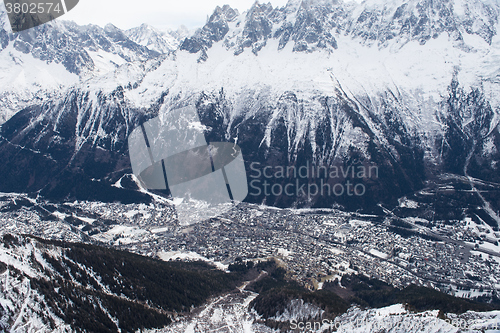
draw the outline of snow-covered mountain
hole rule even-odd
[[[253,161],[262,165],[299,166],[308,163],[338,167],[358,162],[379,167],[379,177],[365,181],[367,194],[355,202],[347,197],[261,196],[247,197],[251,201],[278,205],[325,206],[340,204],[348,208],[374,206],[378,203],[396,203],[398,198],[421,189],[426,181],[439,181],[439,174],[450,173],[498,182],[500,153],[498,65],[500,40],[497,33],[500,4],[496,1],[482,2],[458,1],[368,1],[358,4],[335,1],[293,1],[282,8],[256,3],[242,14],[228,6],[217,7],[204,26],[182,42],[178,50],[162,57],[145,61],[152,53],[138,46],[130,59],[144,60],[140,63],[126,60],[125,45],[138,45],[132,42],[106,49],[119,54],[123,64],[114,70],[80,83],[62,98],[51,98],[19,113],[2,127],[0,152],[7,156],[20,156],[2,170],[2,190],[29,191],[51,188],[61,192],[60,198],[71,194],[76,187],[56,185],[74,178],[75,171],[82,176],[78,181],[97,179],[112,184],[125,172],[130,172],[125,140],[129,132],[142,121],[189,103],[196,104],[201,120],[208,127],[207,141],[237,141],[242,148],[248,169]],[[101,33],[117,41],[125,35],[109,26]],[[498,221],[498,207],[489,208],[491,219]],[[41,172],[30,166],[35,164],[47,166]],[[99,161],[99,169],[90,161]],[[491,198],[482,197],[486,205]]]
[[[95,76],[99,76],[115,70],[121,65],[137,62],[143,62],[158,57],[161,53],[137,43],[128,38],[125,32],[110,24],[103,28],[91,25],[85,26],[79,26],[72,22],[62,21],[56,21],[19,33],[11,33],[7,23],[6,13],[1,5],[0,10],[0,74],[0,124],[24,107],[63,96],[65,89]]]
[[[147,24],[142,24],[141,26],[129,29],[125,31],[126,35],[133,41],[138,44],[146,47],[161,54],[167,54],[176,50],[183,39],[189,35],[189,31],[184,27],[179,28],[177,31],[171,31],[163,32]]]

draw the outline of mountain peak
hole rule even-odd
[[[109,23],[105,25],[104,30],[104,31],[109,32],[115,32],[122,31],[119,28],[114,25],[110,23]]]
[[[125,33],[131,40],[138,44],[146,47],[161,54],[167,54],[177,49],[181,39],[186,34],[179,30],[176,32],[168,31],[170,32],[163,32],[156,28],[145,23],[144,23],[137,27],[126,30]]]
[[[211,47],[215,43],[221,41],[229,31],[229,27],[228,23],[234,21],[239,15],[238,11],[232,8],[228,5],[224,5],[222,8],[217,6],[205,25],[204,27],[195,32],[193,36],[185,39],[180,48],[181,50],[185,50],[191,53],[196,53],[202,50],[201,60],[205,59],[206,50]]]

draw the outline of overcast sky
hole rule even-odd
[[[241,12],[249,9],[256,0],[139,0],[135,1],[129,0],[80,0],[77,6],[61,19],[72,20],[82,25],[91,23],[103,26],[108,23],[112,23],[119,28],[124,29],[138,26],[144,22],[162,29],[169,28],[175,29],[181,25],[184,25],[190,29],[203,26],[207,19],[207,15],[211,14],[217,5],[221,6],[227,4]],[[271,0],[272,6],[282,6],[286,4],[288,0]]]

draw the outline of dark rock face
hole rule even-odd
[[[462,39],[459,29],[461,23],[454,14],[453,7],[453,2],[444,0],[446,1],[425,1],[405,3],[398,7],[391,18],[390,11],[382,10],[378,8],[366,8],[359,16],[356,21],[351,23],[349,30],[355,35],[367,40],[377,40],[383,43],[388,40],[395,38],[405,38],[409,40],[418,40],[423,44],[431,38],[435,38],[444,32],[448,33],[453,39],[458,40]]]
[[[261,109],[251,118],[235,118],[228,129],[231,101],[226,100],[224,95],[203,95],[200,100],[198,109],[201,121],[212,129],[206,136],[212,141],[224,140],[232,142],[237,141],[242,150],[250,182],[255,179],[260,190],[251,191],[246,201],[285,207],[295,206],[304,207],[330,207],[338,203],[348,209],[373,208],[380,202],[395,204],[398,198],[405,194],[421,188],[426,177],[424,164],[423,149],[412,134],[401,132],[404,143],[394,140],[395,132],[389,128],[386,129],[387,137],[391,139],[389,148],[371,131],[370,127],[359,113],[354,103],[341,93],[336,97],[322,97],[321,107],[314,122],[307,119],[308,115],[304,113],[302,103],[293,92],[287,92],[280,97],[276,104],[276,109]],[[325,166],[330,171],[337,168],[347,170],[362,167],[377,166],[378,175],[361,180],[351,173],[328,179],[324,174],[311,176],[315,166]],[[368,152],[352,144],[346,154],[339,154],[341,142],[346,140],[347,131],[353,127],[358,127],[369,139]],[[337,183],[344,186],[348,182],[354,185],[361,183],[366,187],[367,195],[357,197],[345,195],[326,195],[326,182],[332,189]],[[310,175],[306,177],[293,175],[282,177],[266,177],[262,174],[265,167],[269,167],[276,172],[280,166],[293,168],[308,167]],[[283,189],[287,184],[294,184],[294,188],[304,186],[305,191],[295,191],[293,195],[275,195],[269,191],[267,196],[262,186],[264,181],[270,182],[269,189],[274,185]],[[307,189],[309,185],[325,186],[325,192],[308,195]],[[381,125],[395,114],[396,110],[388,109],[386,118],[376,119]],[[307,132],[302,138],[295,121],[302,124],[307,123]],[[267,133],[271,129],[270,145],[264,144]],[[391,148],[399,153],[396,159]]]
[[[302,2],[296,13],[295,23],[287,22],[283,23],[279,29],[275,33],[274,38],[279,38],[279,45],[278,49],[284,48],[291,39],[295,42],[293,50],[298,52],[303,51],[312,51],[317,48],[328,48],[337,49],[337,44],[336,40],[332,34],[335,32],[336,22],[341,18],[345,16],[345,13],[340,6],[333,5],[325,6],[314,6],[306,2]]]
[[[4,49],[8,46],[9,41],[9,37],[6,31],[0,29],[0,51]]]
[[[442,140],[447,143],[442,146],[442,154],[446,169],[453,173],[466,176],[472,171],[471,175],[480,179],[488,179],[492,181],[498,181],[500,177],[494,174],[496,169],[490,163],[486,162],[488,154],[484,153],[484,147],[488,140],[495,142],[498,136],[498,131],[495,131],[494,120],[495,114],[485,97],[479,89],[473,89],[469,92],[460,87],[457,81],[453,80],[449,89],[450,95],[446,101],[447,113],[441,116],[441,122],[447,126],[447,130]]]
[[[496,32],[492,23],[498,19],[498,10],[488,4],[477,1],[467,2],[464,8],[455,8],[455,2],[448,0],[435,1],[431,0],[422,0],[420,1],[407,1],[394,8],[390,6],[365,7],[361,14],[352,18],[346,26],[346,32],[359,37],[367,41],[377,41],[383,43],[394,38],[405,40],[417,40],[423,45],[431,38],[435,38],[446,32],[450,38],[457,41],[461,41],[463,32],[470,34],[477,34],[489,43]]]

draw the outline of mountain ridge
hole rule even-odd
[[[227,5],[222,8],[218,7],[203,28],[182,43],[181,50],[197,53],[201,51],[200,60],[206,60],[206,49],[211,47],[213,43],[224,39],[225,46],[234,50],[235,55],[241,54],[245,48],[249,48],[256,54],[267,43],[268,39],[279,39],[278,51],[283,49],[290,40],[294,42],[293,50],[299,52],[310,52],[316,49],[327,49],[333,52],[337,47],[335,35],[343,34],[359,39],[361,43],[370,45],[376,43],[381,47],[387,47],[389,42],[394,39],[403,44],[416,39],[421,45],[445,32],[451,39],[460,43],[463,39],[463,34],[476,34],[490,44],[497,31],[499,10],[498,3],[493,1],[487,3],[478,1],[470,2],[458,0],[454,1],[443,0],[437,1],[413,0],[411,1],[393,1],[388,3],[376,1],[365,1],[358,5],[336,1],[289,1],[286,6],[273,8],[270,3],[264,4],[257,2],[245,13],[240,15]],[[236,26],[245,25],[236,34],[226,35],[229,31],[229,23],[236,21]]]
[[[80,84],[68,94],[75,98],[45,102],[39,111],[25,109],[2,127],[3,142],[0,149],[5,154],[14,156],[20,147],[53,152],[47,163],[59,166],[40,176],[22,174],[35,159],[31,157],[6,167],[3,191],[37,191],[63,169],[69,178],[74,172],[92,175],[86,180],[99,179],[112,184],[125,173],[129,173],[125,144],[126,135],[142,121],[188,104],[195,104],[202,121],[207,127],[206,137],[211,141],[237,142],[243,149],[248,173],[251,163],[301,167],[308,161],[325,166],[339,166],[356,161],[376,164],[381,170],[381,179],[365,181],[370,194],[353,206],[348,198],[257,196],[250,200],[285,206],[330,206],[339,203],[350,207],[376,206],[377,197],[386,203],[396,204],[398,198],[421,189],[426,181],[435,180],[443,172],[455,172],[465,176],[464,169],[454,169],[453,165],[471,165],[465,172],[476,178],[493,177],[498,167],[499,113],[499,87],[495,80],[497,69],[492,65],[496,55],[500,56],[498,36],[492,34],[491,41],[471,31],[454,30],[461,38],[448,31],[421,43],[419,39],[423,30],[408,40],[407,33],[378,45],[365,35],[354,33],[368,27],[365,13],[371,2],[346,7],[357,22],[346,35],[339,22],[343,19],[327,20],[333,6],[345,6],[340,2],[295,2],[277,9],[268,4],[257,4],[241,15],[228,6],[216,8],[206,25],[184,41],[177,51],[141,64],[127,63],[103,76],[98,76]],[[438,2],[410,1],[406,8],[427,4],[427,8],[449,8],[453,2],[443,0]],[[372,18],[393,17],[400,2],[393,2],[390,10],[378,9]],[[51,187],[61,191],[59,197],[71,196],[75,188],[60,189],[61,179],[56,176]],[[340,26],[327,47],[317,46],[329,36],[325,26]],[[470,131],[481,131],[480,139],[461,134],[468,124],[475,124]],[[395,20],[415,14],[401,9]],[[475,140],[474,149],[469,156],[462,153]],[[313,14],[320,9],[324,21],[317,22]],[[103,161],[98,172],[92,168],[92,161]],[[8,175],[13,171],[25,180],[19,182]],[[277,30],[289,21],[292,29]],[[104,31],[120,34],[109,25]],[[59,133],[69,133],[64,144]],[[295,49],[304,41],[308,49]],[[281,41],[286,34],[293,43]],[[476,12],[464,17],[480,17]],[[119,101],[110,108],[109,101]],[[495,10],[489,18],[496,20]],[[375,32],[381,25],[372,25]],[[345,11],[337,15],[348,17]],[[48,127],[57,131],[45,132]]]

